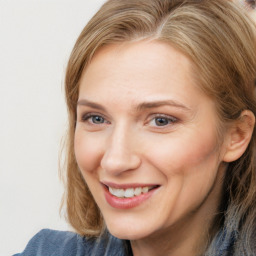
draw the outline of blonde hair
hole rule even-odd
[[[256,115],[256,107],[254,97],[254,84],[256,73],[256,52],[255,25],[243,11],[232,2],[223,0],[108,0],[85,27],[77,40],[70,57],[66,71],[65,86],[69,118],[69,128],[67,138],[66,166],[67,176],[66,205],[69,222],[80,235],[98,236],[104,228],[104,222],[100,212],[81,174],[76,162],[74,151],[74,135],[76,123],[76,107],[79,91],[79,82],[82,73],[98,49],[105,45],[134,40],[151,39],[167,43],[178,49],[190,58],[195,65],[196,75],[201,89],[215,101],[220,120],[223,124],[238,119],[242,110],[249,109]],[[243,156],[236,161],[229,164],[226,177],[224,182],[223,199],[220,208],[220,212],[215,221],[221,229],[224,225],[230,234],[236,234],[237,241],[234,255],[241,255],[241,252],[249,252],[253,245],[252,241],[255,237],[253,233],[256,229],[256,198],[255,193],[256,183],[254,157],[255,131],[249,146]],[[210,246],[207,255],[214,255],[214,246]]]

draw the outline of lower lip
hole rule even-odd
[[[128,209],[133,208],[140,205],[141,204],[151,197],[157,189],[158,188],[153,189],[146,193],[141,195],[130,198],[119,198],[110,194],[108,188],[104,187],[104,193],[106,200],[110,206],[120,209]]]

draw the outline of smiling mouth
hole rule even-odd
[[[115,188],[108,186],[107,187],[110,194],[118,198],[130,198],[142,195],[148,193],[150,191],[159,187],[160,186],[157,185],[153,186],[149,186],[141,187],[131,188],[121,189]]]
[[[117,184],[109,182],[102,182],[102,184],[104,188],[104,193],[106,201],[111,207],[124,210],[131,209],[138,206],[142,204],[154,195],[157,189],[158,190],[161,186],[162,185],[150,184]]]

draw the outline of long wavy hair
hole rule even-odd
[[[67,179],[65,200],[69,222],[79,234],[87,236],[99,236],[104,227],[104,220],[81,174],[76,161],[74,151],[74,135],[76,123],[76,107],[79,91],[79,84],[82,73],[98,49],[105,45],[129,41],[135,41],[149,39],[167,43],[179,50],[188,57],[194,63],[196,76],[201,89],[214,100],[220,121],[224,125],[239,118],[241,111],[246,109],[251,110],[256,116],[256,105],[254,97],[254,93],[256,70],[256,29],[254,24],[243,10],[230,1],[226,0],[108,0],[89,22],[79,36],[71,54],[66,71],[65,84],[66,100],[69,118],[69,125],[66,143],[66,174]],[[236,161],[229,163],[223,185],[222,199],[219,209],[219,213],[212,224],[219,229],[225,228],[225,236],[220,239],[224,243],[235,234],[236,240],[233,255],[254,255],[256,240],[255,234],[256,228],[256,176],[254,159],[255,149],[255,130],[249,145],[245,153]],[[210,240],[205,255],[213,255],[216,247],[220,240],[215,233],[209,234]]]

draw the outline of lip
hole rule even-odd
[[[118,184],[110,182],[108,182],[102,181],[104,182],[100,182],[104,185],[108,187],[110,187],[118,189],[125,189],[132,188],[141,187],[145,187],[160,186],[157,184],[153,184],[137,183],[132,183],[122,184]]]
[[[104,195],[106,200],[108,204],[114,208],[121,209],[128,209],[136,207],[140,205],[146,201],[157,191],[160,186],[155,184],[138,184],[140,183],[134,184],[116,184],[107,182],[103,182],[105,183],[102,183],[104,191]],[[139,187],[156,186],[158,186],[157,187],[144,194],[138,195],[140,196],[135,196],[131,198],[119,198],[111,194],[108,189],[109,186],[114,188],[123,189]]]

